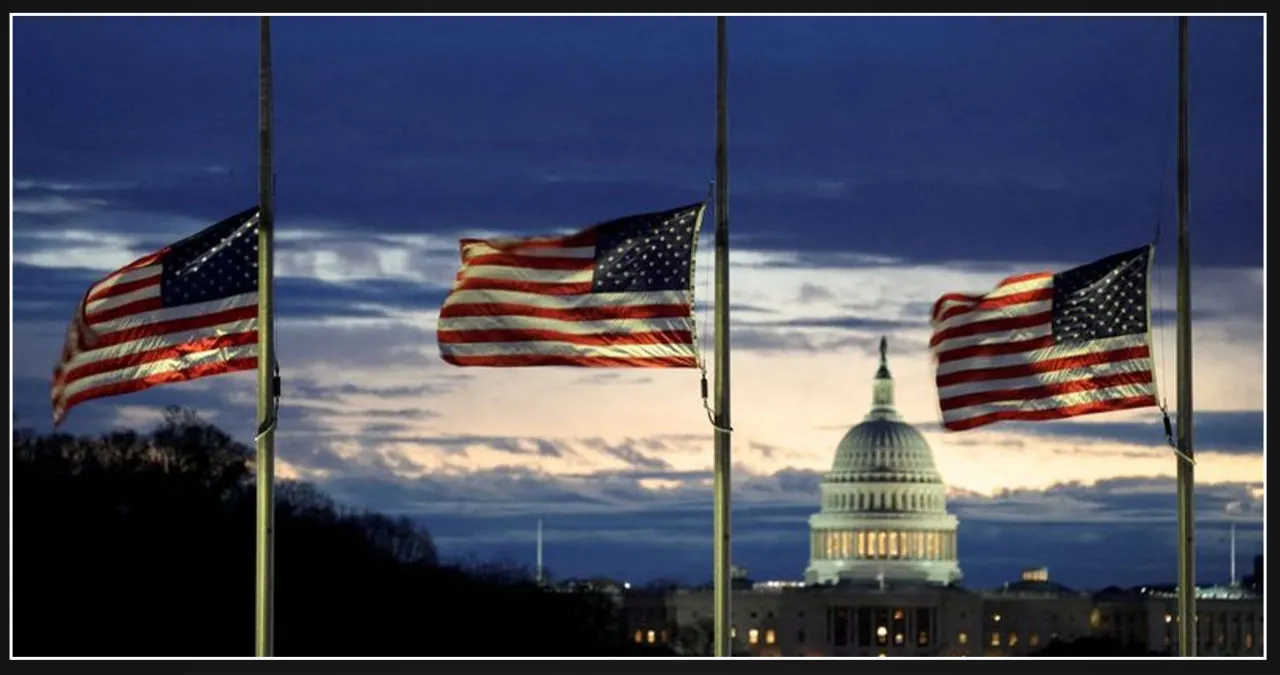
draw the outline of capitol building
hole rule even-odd
[[[869,412],[839,441],[831,467],[822,480],[818,510],[809,517],[809,562],[801,581],[736,582],[731,598],[733,653],[744,656],[1025,656],[1046,648],[1089,638],[1104,638],[1139,652],[1177,654],[1178,626],[1176,590],[1167,588],[1115,589],[1092,593],[1074,590],[1051,581],[1046,567],[1031,568],[998,589],[973,589],[962,587],[960,522],[947,508],[946,487],[925,437],[898,414],[885,339],[881,339],[879,367],[872,379]],[[667,644],[683,655],[710,655],[712,641],[713,593],[708,587],[645,593],[628,590],[622,600],[627,634],[638,643]],[[1199,589],[1197,604],[1198,654],[1204,656],[1263,656],[1263,608],[1260,594],[1235,586]]]
[[[848,431],[837,446],[834,463],[822,482],[821,511],[810,518],[811,541],[810,564],[804,576],[808,584],[824,584],[845,581],[862,582],[883,579],[896,583],[922,582],[946,585],[961,579],[957,547],[957,518],[946,511],[946,487],[935,466],[930,446],[919,432],[901,419],[894,406],[894,383],[887,364],[887,341],[881,338],[881,363],[873,381],[872,405],[864,420]]]

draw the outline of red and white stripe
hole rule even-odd
[[[1002,421],[1039,421],[1157,405],[1156,392],[1148,335],[1136,335],[1102,339],[1085,343],[1057,344],[1052,334],[1053,273],[1039,273],[1009,277],[986,295],[946,294],[935,303],[932,317],[933,333],[930,344],[937,362],[936,382],[945,429],[959,431]]]
[[[459,366],[517,367],[542,366],[690,368],[698,366],[694,332],[692,291],[592,293],[596,232],[592,229],[569,236],[461,241],[462,264],[452,289],[443,304],[438,323],[438,344],[443,361]]]
[[[145,390],[156,385],[257,368],[257,292],[240,294],[215,301],[163,308],[160,287],[165,250],[140,259],[108,275],[88,290],[69,327],[60,360],[55,368],[51,395],[55,427],[61,422],[72,407],[89,400]]]

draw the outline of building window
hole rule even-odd
[[[1032,633],[1029,637],[1028,643],[1032,647],[1036,647],[1039,643],[1039,639],[1038,634]]]
[[[962,645],[966,645],[968,640],[966,632],[960,632],[957,636],[957,640],[958,644]]]
[[[759,633],[758,629],[753,628],[749,629],[748,636],[748,640],[750,644],[757,644],[759,639]]]
[[[1000,634],[997,632],[992,632],[990,640],[990,645],[993,647],[999,647],[1001,644]]]
[[[1247,633],[1244,638],[1244,645],[1245,649],[1249,650],[1253,649],[1254,642],[1254,638],[1252,633]]]
[[[660,642],[664,643],[664,644],[668,642],[668,633],[666,630],[662,630],[659,635]]]
[[[928,636],[931,629],[931,617],[929,608],[918,608],[916,611],[915,627],[918,632],[917,638],[919,646],[927,646],[929,642]]]
[[[1091,611],[1089,619],[1089,624],[1091,628],[1098,628],[1102,622],[1102,618],[1101,611],[1096,608]]]
[[[651,644],[655,643],[656,639],[656,632],[650,629],[647,633],[647,643]]]
[[[776,635],[773,629],[766,630],[765,639],[765,644],[774,644],[776,641]]]
[[[1016,647],[1018,643],[1018,637],[1016,633],[1010,633],[1008,639],[1008,643],[1009,647]]]
[[[867,557],[867,552],[866,531],[859,531],[857,534],[857,539],[858,557],[863,558]]]
[[[905,636],[901,633],[895,633],[894,638],[894,645],[903,645],[905,641]]]
[[[737,636],[736,630],[736,626],[731,626],[731,639],[736,639],[736,634]]]
[[[639,644],[643,643],[643,630],[636,630],[634,634],[634,639],[635,643]]]
[[[857,624],[858,644],[863,647],[867,647],[871,644],[872,634],[872,617],[870,608],[864,607],[858,608],[856,626]]]
[[[834,644],[837,646],[843,646],[847,645],[850,628],[849,625],[849,610],[843,607],[835,608],[834,615]]]

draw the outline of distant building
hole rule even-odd
[[[894,407],[893,385],[882,340],[880,366],[874,378],[872,411],[840,441],[832,467],[821,485],[821,510],[810,518],[810,561],[802,581],[769,581],[747,584],[743,574],[735,579],[731,603],[734,653],[753,656],[1026,656],[1047,647],[1093,637],[1138,652],[1177,652],[1176,593],[1156,588],[1110,589],[1091,595],[1051,581],[1048,567],[1025,569],[1020,579],[989,591],[959,588],[958,519],[946,511],[945,487],[923,435],[901,420]],[[679,654],[711,654],[713,637],[711,589],[677,589],[661,594],[623,593],[622,605],[633,640],[671,645]],[[1261,596],[1242,588],[1211,588],[1198,590],[1198,645],[1200,655],[1262,655],[1263,632]],[[1260,558],[1255,560],[1255,576],[1261,581]]]

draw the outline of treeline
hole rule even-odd
[[[13,627],[15,656],[252,656],[256,505],[251,449],[187,411],[169,410],[163,423],[149,435],[123,430],[92,438],[16,430],[13,439]],[[520,656],[659,655],[659,651],[626,639],[626,627],[609,597],[589,592],[559,593],[538,587],[522,570],[443,564],[428,533],[408,520],[341,508],[310,485],[284,482],[277,491],[275,654],[283,656]]]

